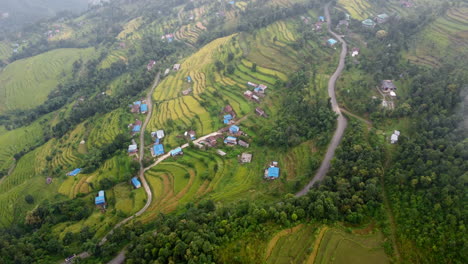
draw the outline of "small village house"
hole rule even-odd
[[[236,116],[236,114],[233,108],[231,107],[233,106],[227,105],[226,105],[223,110],[223,112],[226,114],[230,114],[234,119]]]
[[[396,97],[397,96],[395,92],[393,91],[392,91],[388,94],[392,97]]]
[[[141,104],[140,108],[140,112],[143,114],[146,114],[148,111],[148,105],[146,104]]]
[[[230,122],[233,118],[231,114],[227,114],[229,115],[224,115],[223,119],[223,123],[225,124],[229,124]]]
[[[180,70],[181,64],[176,64],[173,66],[173,70],[176,71]]]
[[[51,184],[52,182],[52,178],[51,177],[47,177],[46,180],[46,184]]]
[[[170,73],[170,69],[168,68],[167,68],[164,73],[164,76],[166,76]]]
[[[319,16],[318,20],[321,22],[325,22],[325,17],[323,16]]]
[[[373,20],[369,19],[366,19],[361,22],[363,26],[364,27],[369,28],[373,28],[377,25],[376,24]]]
[[[252,95],[252,100],[253,100],[258,103],[260,102],[260,98],[256,95]]]
[[[360,49],[356,47],[354,47],[351,52],[351,56],[354,57],[358,55],[360,51]]]
[[[395,91],[397,88],[393,82],[392,80],[383,80],[381,84],[381,90],[384,92],[388,92]]]
[[[164,148],[162,144],[159,144],[159,141],[158,144],[154,144],[151,150],[152,154],[153,157],[162,155],[166,152],[164,152]]]
[[[175,156],[182,155],[183,153],[182,149],[181,147],[177,147],[176,149],[170,151],[170,155],[173,157]]]
[[[191,93],[192,92],[192,88],[190,87],[187,89],[182,91],[182,94],[185,96]]]
[[[331,38],[327,40],[327,45],[331,47],[332,47],[338,43],[338,41],[332,38]]]
[[[251,91],[246,91],[245,90],[244,95],[247,99],[251,99],[253,95],[253,92]]]
[[[129,156],[136,155],[138,151],[138,147],[137,144],[132,144],[128,146],[128,151],[127,151]]]
[[[255,110],[255,113],[260,116],[265,117],[266,117],[266,115],[265,111],[260,108],[257,107]]]
[[[229,132],[233,134],[236,134],[240,132],[240,128],[238,126],[234,125],[233,125],[229,128]]]
[[[209,146],[211,147],[215,147],[217,144],[217,138],[215,136],[211,136],[207,138],[206,138],[204,142]]]
[[[151,59],[147,65],[147,70],[150,71],[152,70],[156,63],[156,61],[152,60]]]
[[[239,146],[247,148],[249,147],[249,143],[246,142],[242,140],[239,140],[238,143]]]
[[[165,137],[164,130],[157,130],[156,133],[156,137],[159,139],[161,139]]]
[[[256,84],[251,82],[247,82],[247,85],[255,88],[259,85]]]
[[[262,84],[258,85],[254,90],[254,92],[258,94],[259,93],[264,94],[266,90],[268,87],[266,85]]]
[[[250,163],[252,159],[252,154],[246,153],[242,153],[241,158],[241,163]]]
[[[227,154],[227,153],[219,149],[218,150],[217,148],[216,153],[221,156],[226,156]]]
[[[400,135],[400,131],[396,130],[395,130],[391,136],[390,140],[391,142],[391,144],[393,144],[397,143]]]
[[[141,187],[141,184],[137,177],[133,177],[131,181],[134,187],[137,189]]]
[[[106,203],[105,197],[105,193],[104,190],[100,190],[95,198],[95,205],[99,206],[103,206],[104,207]]]
[[[188,130],[190,131],[186,131],[184,134],[184,136],[189,138],[191,140],[195,140],[196,138],[196,132],[192,130]]]
[[[74,176],[78,175],[81,171],[83,169],[79,168],[77,168],[71,171],[66,174],[68,176]]]
[[[192,79],[190,76],[187,76],[187,82],[190,83],[191,83]]]
[[[265,170],[264,178],[265,177],[267,179],[277,179],[279,176],[280,169],[279,168],[274,166],[271,166]]]
[[[228,136],[226,139],[225,137],[224,144],[229,145],[237,145],[237,139],[236,137]]]
[[[384,23],[388,21],[390,17],[387,14],[383,13],[384,14],[380,14],[375,17],[375,21],[380,24]]]

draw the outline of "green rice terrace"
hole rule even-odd
[[[466,100],[468,28],[467,3],[459,0],[338,0],[248,0],[239,1],[137,0],[90,1],[87,10],[81,13],[63,12],[21,29],[0,29],[0,88],[0,263],[8,263],[272,263],[324,264],[329,263],[467,263],[465,232],[466,125],[463,104]],[[11,16],[0,9],[0,20]]]

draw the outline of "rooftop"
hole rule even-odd
[[[153,147],[154,154],[157,156],[164,154],[164,148],[162,144],[155,144]]]
[[[271,167],[269,168],[268,169],[268,177],[277,178],[279,177],[279,168],[277,167]]]

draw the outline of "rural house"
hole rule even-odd
[[[376,24],[373,20],[369,19],[366,19],[361,22],[364,27],[369,28],[373,28],[377,25]]]
[[[237,145],[237,139],[236,137],[228,136],[224,141],[225,144],[230,145]]]
[[[159,139],[161,139],[165,137],[164,130],[157,130],[156,133],[156,137]]]
[[[68,176],[75,176],[81,172],[81,168],[77,168],[71,171],[66,174]]]
[[[217,145],[217,138],[215,136],[211,136],[207,138],[206,138],[204,142],[208,145],[208,146],[213,147]]]
[[[240,132],[240,128],[238,126],[234,125],[233,125],[229,128],[229,132],[233,134],[238,134]]]
[[[319,22],[325,22],[325,17],[323,16],[319,16]]]
[[[389,15],[388,15],[384,13],[382,14],[380,14],[375,17],[375,21],[380,24],[383,23],[387,22],[389,18]]]
[[[338,41],[332,38],[331,38],[327,40],[327,45],[331,47],[332,47],[336,44],[337,44]]]
[[[255,88],[259,85],[256,84],[251,82],[247,82],[247,85]]]
[[[173,70],[176,71],[180,70],[181,64],[176,64],[173,66]]]
[[[147,69],[148,71],[152,70],[154,66],[156,63],[156,61],[152,60],[151,59],[147,65]]]
[[[267,117],[266,113],[265,112],[265,111],[260,108],[257,107],[255,110],[255,113],[260,116],[265,117]]]
[[[227,114],[229,115],[224,115],[223,119],[223,123],[225,124],[229,124],[230,122],[233,118],[231,114]]]
[[[396,130],[395,130],[393,134],[392,134],[390,139],[391,143],[392,144],[393,144],[397,143],[400,135],[400,131]]]
[[[252,154],[246,153],[242,153],[241,158],[241,163],[250,163],[252,159]]]
[[[360,49],[356,47],[354,48],[353,48],[351,52],[351,56],[354,57],[358,55],[360,50]]]
[[[138,149],[137,144],[132,144],[128,146],[128,154],[129,156],[136,155],[138,151]],[[134,141],[133,143],[135,143]]]
[[[187,130],[184,134],[184,136],[189,138],[191,140],[195,140],[196,138],[196,132],[192,130],[188,131]]]
[[[253,100],[258,103],[260,102],[260,98],[256,95],[252,95],[252,100]]]
[[[152,153],[151,153],[153,157],[162,155],[166,152],[164,152],[164,148],[162,144],[159,144],[159,142],[156,144],[154,144],[151,150]]]
[[[381,84],[381,90],[384,92],[388,92],[395,91],[397,89],[392,80],[383,80]]]
[[[223,112],[226,114],[230,114],[234,119],[236,116],[236,114],[232,107],[233,106],[227,105],[226,105],[223,110]]]
[[[103,206],[104,207],[106,203],[104,190],[100,190],[95,198],[95,205],[99,206]]]
[[[223,151],[219,149],[218,150],[217,148],[216,153],[221,156],[225,156],[228,154]]]
[[[247,99],[251,99],[253,95],[253,92],[251,91],[246,91],[245,90],[244,95]]]
[[[140,112],[143,114],[146,114],[148,111],[148,105],[146,104],[141,104],[140,108]]]
[[[133,177],[131,181],[134,187],[137,189],[141,187],[141,184],[137,177]]]
[[[279,173],[280,171],[278,167],[278,162],[273,161],[271,165],[266,170],[265,168],[264,177],[267,179],[277,179],[279,177]]]
[[[183,153],[182,149],[181,147],[177,147],[176,149],[170,151],[170,155],[173,157],[175,156],[182,155]]]
[[[239,146],[247,148],[249,147],[249,143],[246,142],[242,140],[239,140],[238,142]]]
[[[258,85],[254,90],[254,92],[258,94],[258,93],[263,94],[265,93],[265,91],[268,87],[266,85],[262,84]]]

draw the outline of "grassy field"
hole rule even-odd
[[[366,234],[360,234],[357,232],[348,232],[341,227],[335,227],[327,230],[324,235],[321,241],[317,241],[320,245],[317,256],[315,259],[315,264],[328,263],[346,264],[385,263],[390,263],[388,257],[385,253],[382,245],[383,241],[383,237],[381,233],[376,230],[372,233]]]
[[[12,49],[10,44],[6,42],[2,41],[0,41],[0,60],[4,60],[10,57],[13,52],[13,49]]]
[[[73,62],[81,58],[85,59],[93,54],[93,48],[86,49],[58,49],[29,58],[16,61],[8,65],[0,74],[0,112],[22,109],[30,109],[44,102],[51,90],[57,86],[67,73],[71,72]]]

